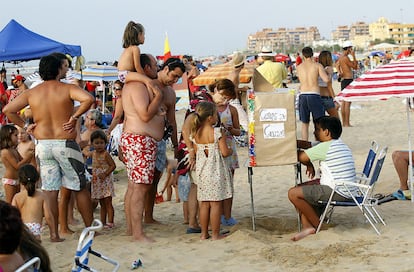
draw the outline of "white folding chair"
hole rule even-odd
[[[318,233],[331,206],[338,207],[358,207],[366,219],[374,229],[379,236],[380,232],[376,226],[377,222],[386,225],[383,219],[375,208],[378,203],[378,199],[373,197],[372,198],[374,187],[379,177],[386,155],[388,148],[384,147],[380,152],[372,175],[367,184],[352,182],[334,181],[335,187],[330,196],[329,200],[326,202],[319,201],[320,204],[326,204],[324,211],[320,217],[320,222],[316,231]],[[345,189],[351,197],[349,201],[334,201],[332,200],[335,190],[339,187],[345,188]],[[327,165],[321,163],[321,168],[325,166],[325,171],[329,171],[326,166]],[[352,192],[357,188],[358,193],[356,194]]]
[[[358,183],[365,184],[369,182],[370,175],[377,155],[379,148],[379,147],[378,143],[374,140],[372,140],[362,172],[357,172],[357,178]],[[329,223],[331,218],[334,211],[335,206],[331,205],[327,213],[324,220],[328,223]]]
[[[94,237],[95,231],[100,231],[103,227],[102,221],[95,219],[90,227],[86,227],[82,232],[80,236],[74,260],[74,264],[72,268],[72,272],[90,271],[97,272],[98,270],[91,268],[89,264],[89,253],[97,257],[102,259],[111,264],[114,265],[114,269],[111,271],[118,271],[120,265],[116,260],[111,259],[96,251],[92,250],[92,244]]]
[[[26,262],[16,270],[14,271],[16,272],[20,272],[29,271],[38,272],[40,269],[41,261],[39,257],[33,257],[33,258],[29,260]],[[29,269],[32,268],[32,270],[26,270]]]

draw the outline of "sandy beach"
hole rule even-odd
[[[121,171],[115,175],[118,180],[115,184],[116,196],[113,201],[115,209],[115,229],[106,230],[94,240],[94,249],[120,262],[121,266],[120,271],[128,271],[133,260],[140,259],[144,266],[137,271],[316,271],[413,271],[413,253],[414,239],[411,235],[414,221],[413,204],[409,201],[392,201],[377,207],[388,225],[380,226],[381,236],[376,234],[357,208],[336,208],[329,228],[295,243],[289,240],[298,229],[297,214],[287,197],[287,191],[295,182],[294,166],[288,166],[258,167],[253,169],[253,187],[256,216],[256,231],[252,231],[250,192],[246,166],[236,170],[233,215],[240,223],[232,227],[224,227],[231,232],[225,239],[217,241],[200,241],[199,234],[185,234],[187,226],[183,224],[182,203],[176,203],[174,195],[172,201],[156,204],[154,214],[162,225],[145,225],[145,232],[157,241],[151,244],[143,244],[130,241],[130,237],[125,236],[125,220],[123,208],[123,197],[127,186],[126,171]],[[356,162],[357,170],[362,170],[370,143],[374,139],[382,146],[389,146],[389,151],[376,188],[377,193],[388,194],[398,189],[399,185],[397,175],[393,167],[391,156],[393,150],[408,148],[407,114],[402,99],[392,99],[385,101],[354,103],[351,112],[351,123],[354,127],[344,128],[342,139],[351,147]],[[43,232],[43,244],[50,254],[53,271],[70,271],[82,225],[72,226],[77,232],[61,243],[51,243],[48,239],[48,227]],[[111,271],[112,266],[91,256],[92,266],[102,271]],[[241,166],[247,159],[247,148],[239,148],[238,152]],[[182,126],[183,110],[177,112],[178,127]],[[164,186],[165,174],[160,181],[159,190]],[[123,169],[122,164],[118,162],[117,170]],[[99,209],[93,214],[99,219]],[[339,87],[336,82],[335,88],[338,93]],[[300,132],[298,123],[298,137]],[[170,149],[169,156],[173,156]],[[2,165],[0,170],[5,171]]]

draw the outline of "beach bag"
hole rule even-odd
[[[122,132],[123,128],[123,124],[119,124],[115,126],[115,127],[111,132],[109,144],[107,150],[111,155],[117,155],[118,153],[118,149]]]

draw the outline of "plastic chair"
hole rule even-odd
[[[326,204],[326,208],[320,217],[320,222],[316,232],[320,232],[319,231],[331,206],[336,207],[358,207],[364,216],[374,229],[379,236],[380,232],[376,226],[377,222],[386,225],[383,219],[375,208],[378,203],[378,199],[373,197],[372,196],[375,185],[379,177],[386,155],[388,148],[384,147],[380,152],[373,172],[368,184],[348,182],[335,181],[335,187],[330,196],[329,200],[326,202],[319,201],[320,204]],[[335,190],[340,186],[345,188],[348,194],[352,196],[349,201],[345,201],[341,202],[332,200]],[[329,171],[324,163],[321,163],[321,168],[324,167],[325,171]],[[357,188],[358,193],[354,194],[350,192]]]
[[[34,257],[28,261],[18,268],[15,272],[20,272],[27,271],[29,270],[26,270],[31,268],[33,269],[28,271],[38,272],[40,269],[41,261],[39,257]]]
[[[357,172],[357,176],[358,182],[362,184],[366,184],[369,180],[370,174],[374,164],[378,152],[379,146],[378,144],[374,139],[371,143],[364,166],[362,172]],[[325,218],[326,223],[329,223],[331,218],[334,211],[335,206],[331,206],[326,215]]]
[[[97,257],[102,259],[111,264],[114,265],[114,269],[111,271],[118,271],[120,265],[116,260],[111,259],[96,251],[92,250],[92,245],[95,232],[100,230],[104,227],[101,221],[97,219],[95,219],[90,227],[86,227],[82,232],[80,236],[74,260],[74,264],[72,268],[72,272],[91,271],[99,271],[94,269],[89,266],[89,253]]]

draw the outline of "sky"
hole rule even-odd
[[[146,32],[146,39],[144,44],[140,46],[141,52],[156,55],[163,55],[165,37],[167,32],[172,55],[188,54],[197,57],[212,55],[226,55],[246,48],[248,35],[266,28],[276,29],[280,27],[291,28],[316,26],[323,37],[330,38],[330,32],[340,25],[350,25],[358,21],[370,23],[377,21],[379,17],[384,17],[393,22],[414,23],[414,0],[349,0],[345,1],[307,0],[286,1],[266,0],[247,1],[243,0],[152,0],[148,1],[142,0],[72,0],[68,1],[54,0],[19,0],[17,9],[15,1],[2,1],[1,7],[0,26],[1,30],[12,18],[30,30],[47,37],[67,44],[80,45],[86,61],[115,61],[122,52],[122,37],[125,26],[131,20],[143,24]]]

